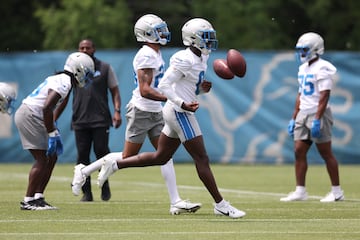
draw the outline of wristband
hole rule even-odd
[[[121,113],[120,109],[115,109],[115,112]]]
[[[58,130],[55,130],[49,133],[48,134],[49,137],[54,137],[58,135],[59,135],[59,134]]]

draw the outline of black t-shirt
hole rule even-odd
[[[74,87],[73,92],[73,103],[72,108],[73,112],[72,119],[72,129],[76,130],[88,128],[107,127],[112,126],[112,119],[108,103],[108,76],[110,65],[95,58],[94,57],[96,76],[92,80],[91,84],[85,88]]]

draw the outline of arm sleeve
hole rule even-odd
[[[177,96],[175,92],[172,87],[172,84],[182,78],[183,76],[182,72],[172,67],[169,67],[167,71],[165,73],[161,81],[160,80],[159,88],[162,93],[172,102],[176,104],[177,106],[181,107],[181,106],[184,101],[184,100]]]

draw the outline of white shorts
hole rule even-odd
[[[166,136],[173,138],[179,138],[182,143],[186,141],[202,135],[202,133],[197,120],[194,113],[188,112],[180,112],[176,111],[170,103],[167,101],[163,109],[163,116],[165,121],[165,125],[162,131]]]

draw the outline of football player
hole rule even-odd
[[[168,99],[163,109],[163,115],[165,123],[160,136],[156,152],[147,152],[123,159],[118,155],[108,156],[103,158],[103,165],[98,176],[98,181],[99,187],[113,173],[119,169],[131,167],[137,167],[157,165],[162,165],[168,162],[181,144],[183,145],[194,161],[198,175],[214,200],[214,214],[218,215],[227,216],[231,218],[242,218],[246,213],[234,207],[222,197],[217,186],[215,179],[210,167],[210,161],[205,148],[202,133],[198,122],[194,113],[199,107],[197,99],[198,94],[210,92],[211,86],[211,82],[206,81],[204,77],[210,52],[217,49],[216,31],[207,20],[200,18],[194,18],[185,23],[182,29],[182,38],[186,49],[177,52],[170,58],[170,66],[166,71],[159,85],[160,90]]]
[[[125,136],[125,145],[122,153],[112,153],[121,155],[122,159],[138,154],[147,136],[155,149],[157,149],[159,137],[164,124],[162,109],[162,103],[168,99],[157,89],[165,70],[165,64],[161,52],[161,47],[165,45],[170,41],[171,35],[166,23],[159,17],[153,14],[146,14],[138,19],[134,27],[134,33],[137,41],[143,44],[136,54],[133,60],[133,64],[135,80],[135,88],[132,93],[132,97],[126,107],[126,112],[127,124]],[[170,214],[174,215],[189,212],[195,212],[201,207],[201,203],[193,203],[187,200],[182,200],[179,195],[176,183],[176,176],[173,164],[173,160],[171,159],[161,166],[161,172],[167,186],[170,199]],[[75,166],[74,177],[72,188],[73,192],[76,196],[79,190],[79,186],[83,184],[83,176],[89,176],[93,172],[101,168],[102,160],[99,165],[95,163],[87,168],[82,165]]]
[[[318,151],[325,162],[332,186],[330,192],[319,201],[324,202],[332,202],[344,200],[344,195],[340,185],[339,176],[338,163],[331,149],[331,140],[333,120],[331,109],[329,103],[330,95],[333,85],[333,78],[337,69],[329,62],[320,57],[324,52],[324,39],[318,34],[313,32],[309,32],[302,35],[298,40],[296,46],[296,55],[301,64],[298,71],[298,80],[299,86],[293,114],[288,126],[288,134],[293,137],[295,143],[294,147],[295,163],[296,187],[295,191],[280,199],[280,201],[299,201],[306,200],[308,196],[305,185],[306,172],[308,167],[307,162],[307,154],[314,141]]]
[[[63,153],[63,146],[60,134],[55,122],[59,117],[64,109],[68,101],[70,91],[75,84],[80,87],[85,87],[89,82],[89,77],[94,73],[94,63],[91,57],[84,53],[77,52],[69,55],[64,66],[64,70],[46,78],[38,87],[23,100],[21,105],[15,113],[15,123],[18,129],[23,148],[28,149],[35,161],[30,171],[28,184],[26,194],[20,205],[20,210],[52,210],[57,208],[47,203],[44,197],[44,192],[50,178],[58,156]]]

